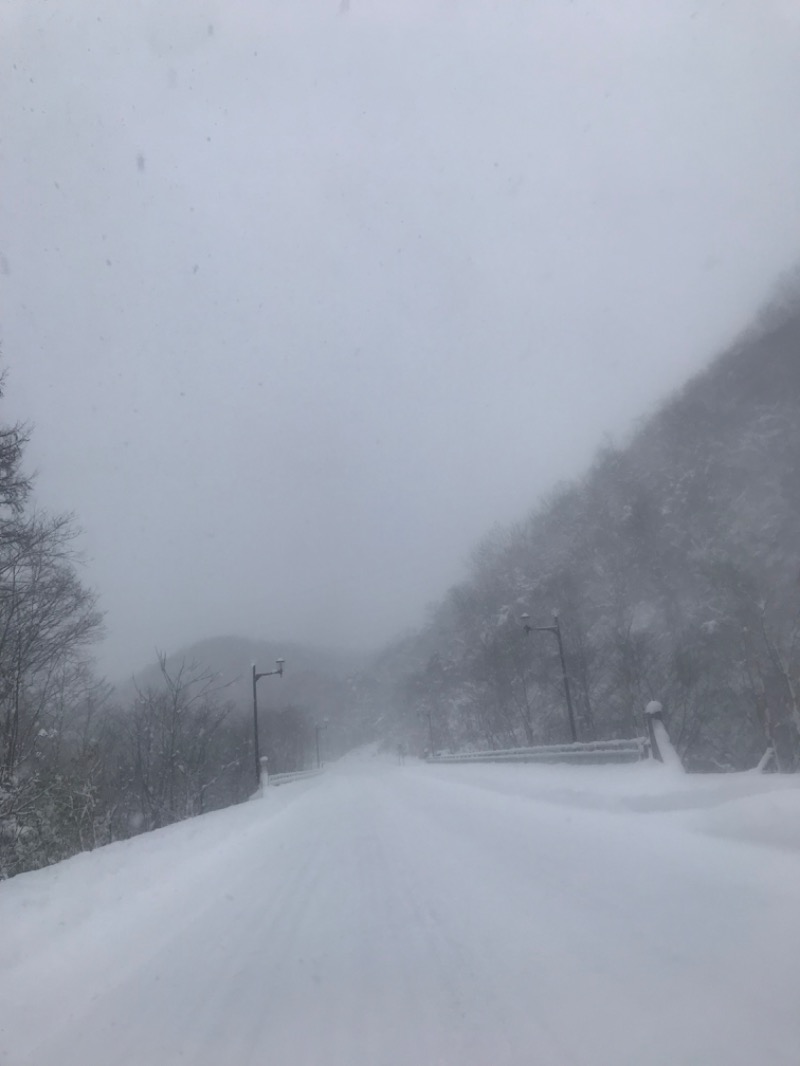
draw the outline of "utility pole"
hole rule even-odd
[[[532,632],[549,632],[554,633],[557,639],[562,672],[562,677],[567,707],[568,717],[572,741],[577,742],[577,731],[565,655],[558,611],[554,610],[553,615],[554,624],[550,626],[531,626],[528,621],[529,617],[527,613],[522,615],[524,631],[528,634]]]
[[[254,662],[252,666],[253,719],[255,764],[256,780],[257,786],[261,785],[261,764],[259,738],[257,692],[257,683],[260,678],[268,676],[282,676],[285,659],[277,659],[275,670],[258,673]]]

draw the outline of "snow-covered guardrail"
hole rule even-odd
[[[623,739],[539,746],[489,751],[435,754],[427,757],[426,761],[434,763],[501,762],[521,762],[540,763],[553,762],[576,763],[623,763],[639,761],[649,756],[649,741],[644,738]]]
[[[267,785],[273,787],[316,776],[324,772],[324,768],[316,768],[309,770],[283,773],[266,775],[265,780]]]

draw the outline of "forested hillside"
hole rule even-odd
[[[82,580],[77,527],[70,515],[48,514],[36,508],[24,462],[29,433],[23,424],[0,426],[0,878],[50,863],[75,853],[244,799],[255,789],[250,661],[258,659],[260,669],[269,669],[276,652],[267,645],[239,640],[216,640],[170,657],[158,654],[155,665],[118,690],[96,675],[91,652],[104,631],[94,592]],[[329,717],[333,742],[340,751],[356,742],[341,719],[341,708],[346,705],[347,662],[299,647],[283,648],[276,654],[292,654],[294,675],[282,692],[263,691],[264,751],[278,770],[309,766],[315,755],[315,727]]]
[[[278,656],[288,659],[285,677],[261,689],[262,754],[268,755],[271,770],[295,770],[314,764],[318,727],[321,751],[341,753],[359,742],[364,732],[347,709],[353,706],[348,679],[361,661],[358,657],[326,653],[300,646],[273,645],[236,638],[219,638],[171,655],[154,653],[155,664],[116,689],[95,673],[92,647],[103,635],[103,622],[95,594],[82,579],[77,527],[71,515],[49,514],[37,509],[25,467],[28,428],[21,424],[0,426],[0,878],[54,862],[75,853],[239,801],[252,794],[255,783],[251,662],[268,671]]]
[[[262,748],[272,770],[295,770],[314,764],[318,726],[322,753],[341,753],[359,742],[364,732],[347,709],[354,705],[349,679],[362,659],[307,648],[228,638],[207,641],[172,655],[154,653],[154,664],[116,689],[97,675],[92,658],[93,645],[102,637],[103,623],[94,592],[82,580],[77,527],[71,515],[49,514],[37,509],[24,465],[29,429],[20,424],[0,427],[0,878],[54,862],[75,853],[242,800],[255,790],[251,662],[268,671],[278,656],[287,658],[286,676],[260,688]]]
[[[726,769],[753,766],[771,744],[783,770],[796,767],[800,721],[800,642],[800,311],[773,313],[651,417],[624,448],[606,447],[582,480],[558,490],[516,527],[494,531],[474,554],[468,576],[437,605],[423,631],[384,656],[378,675],[394,709],[394,738],[419,748],[494,747],[569,738],[557,645],[551,633],[524,630],[522,614],[529,613],[531,626],[549,625],[558,610],[580,737],[629,736],[642,731],[641,711],[651,698],[664,702],[670,731],[689,767]]]

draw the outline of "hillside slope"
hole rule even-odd
[[[797,309],[769,328],[751,332],[645,422],[625,448],[605,448],[582,481],[563,488],[514,528],[495,531],[476,551],[467,580],[449,592],[413,645],[398,648],[393,680],[385,689],[394,706],[393,731],[417,746],[488,746],[565,739],[564,695],[555,644],[547,634],[524,634],[521,615],[529,612],[533,626],[552,624],[551,610],[559,610],[581,736],[611,736],[642,731],[641,710],[651,698],[666,704],[670,730],[686,761],[697,769],[752,766],[770,744],[782,769],[796,766],[800,709],[800,315]]]

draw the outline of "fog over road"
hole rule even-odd
[[[792,853],[694,833],[665,815],[586,798],[576,782],[597,778],[599,769],[512,767],[433,767],[364,757],[344,761],[319,778],[270,791],[262,800],[186,822],[0,885],[0,1004],[0,1061],[6,1066],[218,1066],[227,1065],[434,1066],[690,1066],[795,1066],[800,1037],[797,991],[800,975],[800,858]],[[611,778],[636,785],[648,771],[643,767],[601,768]],[[658,795],[629,805],[659,807]]]

